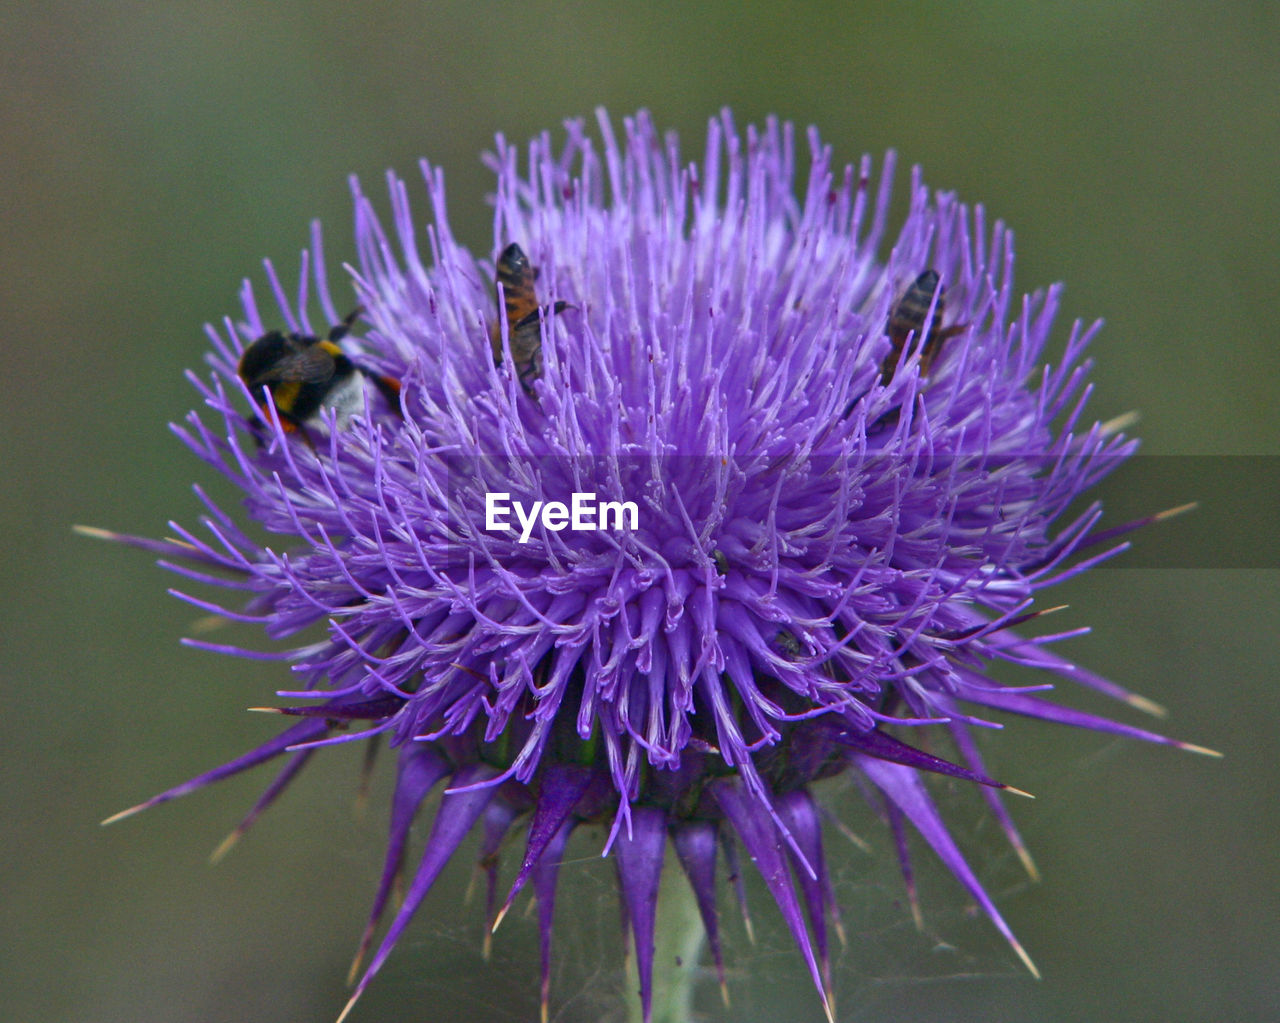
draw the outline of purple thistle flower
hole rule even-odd
[[[740,844],[762,874],[830,1015],[828,925],[835,912],[813,782],[850,771],[890,824],[915,908],[904,826],[916,829],[1034,973],[1034,968],[953,840],[924,779],[931,772],[977,783],[1017,854],[1035,872],[972,734],[1008,713],[1198,750],[1190,745],[1049,702],[1041,687],[1013,689],[996,680],[999,661],[1035,666],[1151,712],[1158,708],[1049,649],[1062,635],[1027,635],[1039,591],[1123,549],[1096,546],[1141,523],[1102,531],[1096,502],[1062,525],[1068,507],[1136,447],[1115,426],[1082,425],[1092,326],[1073,325],[1057,366],[1039,363],[1058,305],[1058,289],[1016,297],[1011,233],[912,175],[907,221],[882,262],[893,158],[872,185],[872,161],[838,170],[812,130],[808,186],[795,197],[793,128],[773,121],[740,137],[727,113],[711,122],[702,160],[690,163],[641,113],[618,139],[602,114],[600,149],[574,121],[560,151],[545,134],[531,143],[523,176],[516,149],[498,138],[493,255],[515,242],[542,273],[521,278],[474,257],[450,235],[441,172],[422,164],[435,219],[420,237],[401,180],[388,177],[394,220],[386,232],[356,184],[356,291],[362,317],[340,344],[365,395],[292,431],[284,390],[247,388],[236,371],[245,348],[279,324],[308,340],[311,280],[327,325],[343,321],[329,290],[318,228],[292,300],[267,264],[277,309],[264,317],[246,283],[243,321],[212,330],[211,377],[190,376],[214,416],[193,413],[175,431],[196,454],[244,490],[247,513],[274,538],[263,545],[209,499],[201,530],[161,542],[106,534],[160,553],[179,575],[234,591],[226,604],[180,594],[189,603],[297,644],[271,655],[190,639],[192,647],[290,662],[299,682],[280,694],[294,723],[273,740],[120,816],[161,803],[262,762],[282,760],[281,771],[232,837],[241,834],[323,745],[386,742],[398,758],[385,865],[353,971],[355,1001],[381,966],[461,840],[478,825],[492,927],[530,883],[538,900],[545,1017],[557,872],[568,835],[582,823],[603,825],[635,951],[645,1018],[650,1014],[656,895],[669,837],[693,891],[723,985],[716,891],[718,855]],[[420,860],[405,863],[409,829],[429,792],[444,791]],[[512,833],[526,835],[509,889],[498,888],[499,857]],[[404,898],[375,946],[396,876],[408,872]],[[533,313],[512,316],[523,285]]]

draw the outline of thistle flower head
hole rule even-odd
[[[893,244],[884,244],[893,164],[839,168],[812,131],[808,180],[796,195],[794,130],[775,121],[740,135],[727,113],[711,122],[704,152],[693,160],[641,115],[616,129],[602,114],[598,144],[574,121],[561,145],[542,135],[522,153],[498,139],[493,248],[477,258],[450,235],[441,172],[423,163],[432,224],[420,231],[403,181],[389,177],[392,220],[384,227],[356,184],[355,303],[334,302],[316,230],[294,296],[267,269],[277,307],[264,313],[246,283],[243,320],[212,331],[211,376],[191,376],[207,406],[176,429],[191,450],[244,490],[246,514],[272,536],[259,543],[210,500],[200,528],[150,545],[193,581],[228,587],[229,600],[190,602],[285,639],[296,682],[280,692],[295,722],[272,741],[143,805],[148,807],[269,759],[284,763],[245,827],[324,745],[356,741],[390,745],[397,761],[386,861],[360,951],[357,997],[388,955],[459,842],[478,825],[493,925],[528,884],[538,896],[545,1008],[556,877],[569,832],[586,823],[605,828],[649,1014],[657,888],[668,838],[694,890],[718,970],[717,857],[740,844],[754,861],[827,1002],[829,925],[835,912],[813,782],[847,771],[857,776],[900,840],[909,822],[1030,965],[956,845],[923,779],[930,771],[976,783],[1020,856],[1026,854],[971,731],[1009,713],[1162,742],[1172,740],[1050,703],[1043,692],[1002,686],[999,662],[1029,664],[1142,707],[1144,701],[1065,660],[1034,627],[1042,589],[1110,554],[1096,503],[1067,519],[1068,506],[1135,448],[1120,432],[1088,423],[1085,349],[1097,327],[1072,326],[1057,364],[1041,363],[1059,292],[1015,293],[1011,233],[911,175],[908,216]],[[364,393],[295,423],[296,394],[244,369],[244,350],[282,323],[300,351],[357,303],[361,316],[327,350],[347,358]],[[432,790],[444,790],[420,859],[404,864],[409,825]],[[403,901],[374,945],[399,870],[409,875]],[[499,852],[515,851],[511,881],[498,887]],[[309,320],[313,281],[325,326]]]

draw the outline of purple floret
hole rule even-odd
[[[886,247],[892,161],[841,168],[810,130],[811,168],[801,196],[794,194],[795,132],[774,120],[740,135],[727,112],[711,122],[702,159],[691,162],[641,114],[619,136],[601,113],[598,144],[574,121],[560,149],[544,134],[521,153],[499,137],[492,256],[516,241],[539,270],[541,376],[522,380],[510,359],[513,325],[498,317],[493,260],[476,258],[450,235],[441,172],[422,164],[434,219],[416,230],[404,182],[389,176],[393,220],[387,231],[356,184],[355,300],[334,304],[317,228],[293,298],[267,266],[276,306],[264,318],[246,282],[243,320],[212,331],[211,375],[191,377],[207,406],[173,429],[199,457],[244,490],[246,514],[272,538],[263,546],[211,501],[199,532],[174,526],[178,541],[134,541],[195,583],[229,587],[227,600],[179,597],[298,644],[282,657],[299,677],[281,692],[295,721],[274,741],[141,805],[154,805],[274,757],[286,764],[239,834],[324,744],[385,741],[398,757],[386,860],[356,966],[373,950],[346,1012],[381,966],[456,847],[479,821],[492,927],[529,884],[538,899],[545,1015],[557,873],[569,833],[583,823],[606,828],[649,1019],[657,893],[669,836],[692,887],[722,984],[717,859],[736,839],[761,874],[829,1007],[829,925],[838,923],[822,843],[821,779],[852,771],[887,814],[915,905],[903,825],[911,823],[1031,968],[1030,962],[958,849],[924,780],[930,772],[976,783],[1018,854],[1033,868],[971,732],[994,711],[1194,748],[1047,701],[1048,681],[1064,677],[1140,707],[1152,705],[1046,649],[1058,636],[1030,635],[1041,590],[1119,551],[1096,503],[1066,515],[1137,443],[1084,417],[1092,326],[1072,325],[1056,366],[1041,363],[1060,292],[1015,293],[1011,232],[911,175],[907,221]],[[357,302],[363,311],[344,347],[363,369],[402,381],[398,411],[372,398],[344,429],[330,413],[307,444],[287,432],[235,373],[241,351],[270,328],[321,335]],[[603,531],[487,529],[486,494],[529,505],[583,494],[637,508]],[[929,268],[942,282],[924,319],[897,352],[887,327],[905,289]],[[421,860],[404,863],[408,831],[428,795],[443,791]],[[996,679],[1002,660],[1044,669],[1046,685],[1013,690]],[[513,828],[528,835],[502,902],[498,858]],[[406,896],[375,947],[377,930],[402,871]],[[308,320],[313,282],[323,322]],[[197,641],[216,652],[268,656]]]

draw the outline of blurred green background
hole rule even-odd
[[[380,870],[385,792],[359,821],[351,811],[359,755],[348,749],[322,759],[226,862],[211,870],[205,857],[266,781],[256,773],[103,831],[98,819],[243,750],[273,726],[240,712],[283,684],[277,669],[179,648],[197,613],[165,595],[172,580],[145,555],[71,536],[73,521],[160,536],[168,519],[194,520],[193,480],[234,501],[165,429],[196,402],[181,372],[202,362],[202,323],[236,311],[237,285],[269,255],[291,276],[312,216],[323,219],[332,265],[350,256],[348,173],[376,195],[386,167],[413,180],[420,155],[447,170],[454,232],[484,254],[492,244],[480,156],[497,130],[516,140],[604,104],[617,117],[644,106],[697,152],[707,118],[728,103],[742,125],[771,113],[819,127],[844,160],[896,146],[901,160],[1016,228],[1022,286],[1067,281],[1065,317],[1103,317],[1093,410],[1101,418],[1138,408],[1148,454],[1258,455],[1229,487],[1197,472],[1177,500],[1200,499],[1198,515],[1161,526],[1163,541],[1205,568],[1113,569],[1063,587],[1070,625],[1095,624],[1071,655],[1170,707],[1167,732],[1227,751],[1220,762],[1019,722],[989,748],[992,772],[1040,796],[1015,808],[1045,879],[1029,886],[963,793],[949,812],[1045,980],[1030,981],[924,850],[919,852],[928,934],[910,926],[882,828],[851,798],[847,812],[871,854],[831,838],[849,935],[836,978],[841,1020],[1211,1021],[1280,1019],[1275,739],[1280,577],[1270,556],[1249,561],[1276,529],[1277,383],[1280,16],[1277,4],[1056,3],[780,4],[458,3],[108,2],[0,6],[1,303],[6,360],[0,500],[9,595],[0,649],[4,720],[1,1015],[12,1020],[331,1021],[344,1001],[343,977]],[[471,869],[457,862],[353,1017],[356,1022],[536,1019],[537,964],[532,920],[510,920],[483,964],[478,907],[461,905]],[[626,1018],[611,878],[589,840],[577,846],[560,909],[553,1019],[575,1022]],[[759,885],[754,947],[730,912],[731,1012],[705,984],[696,1002],[705,1020],[819,1020],[821,1011]],[[1120,474],[1103,496],[1135,514],[1153,505]]]

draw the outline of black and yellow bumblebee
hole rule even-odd
[[[566,302],[558,301],[547,309],[539,305],[536,294],[535,283],[538,273],[518,244],[512,242],[501,253],[496,264],[496,284],[500,286],[501,305],[498,318],[489,329],[495,364],[500,364],[502,357],[502,323],[504,309],[508,333],[508,342],[518,378],[526,392],[530,391],[533,383],[542,375],[541,336],[541,323],[544,315],[556,315],[568,307]]]
[[[354,415],[364,414],[366,408],[364,380],[368,380],[399,415],[401,382],[393,377],[375,372],[355,362],[339,347],[338,342],[348,334],[361,309],[357,308],[323,337],[273,330],[254,340],[242,354],[236,371],[265,415],[268,407],[264,390],[268,391],[283,428],[286,432],[299,434],[311,444],[306,425],[316,422],[324,409],[334,410],[340,428]]]

